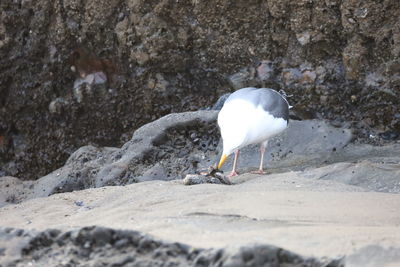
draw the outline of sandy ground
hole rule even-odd
[[[50,228],[68,229],[85,226],[97,225],[120,229],[130,229],[144,232],[167,241],[177,241],[203,248],[233,246],[256,243],[273,244],[303,255],[321,257],[325,256],[332,257],[348,255],[365,246],[375,244],[385,247],[400,247],[400,194],[368,192],[360,188],[331,181],[315,180],[303,177],[298,172],[290,172],[265,176],[245,174],[235,178],[236,184],[231,186],[207,184],[188,186],[183,185],[181,181],[164,182],[158,181],[145,182],[121,187],[107,187],[54,195],[47,198],[33,199],[19,204],[6,206],[0,209],[0,226],[42,230]]]

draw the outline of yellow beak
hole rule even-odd
[[[227,159],[227,155],[225,154],[224,153],[221,157],[220,161],[218,165],[218,169],[220,169],[226,160]]]

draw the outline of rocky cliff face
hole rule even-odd
[[[62,165],[70,154],[82,145],[118,146],[129,140],[133,130],[146,123],[171,112],[193,110],[210,106],[224,93],[245,86],[267,86],[287,91],[297,116],[301,118],[320,117],[339,121],[352,121],[360,136],[385,132],[384,138],[396,138],[400,129],[399,93],[400,81],[400,11],[397,0],[368,1],[354,0],[297,1],[279,0],[257,1],[196,1],[153,0],[97,1],[42,1],[2,0],[0,7],[0,173],[31,179],[37,178]]]

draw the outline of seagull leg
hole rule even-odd
[[[261,143],[260,150],[260,161],[259,170],[255,171],[251,172],[253,173],[260,174],[265,174],[264,169],[263,171],[263,166],[264,156],[266,148],[268,141],[264,141],[266,142]]]
[[[265,148],[266,147],[263,142],[260,147],[260,160],[259,173],[261,174],[265,174],[265,173],[263,169],[263,162],[264,160]]]
[[[236,171],[237,166],[237,162],[239,154],[239,150],[236,150],[234,154],[235,154],[234,157],[234,159],[233,168],[231,172],[228,176],[229,177],[237,176],[239,174]]]

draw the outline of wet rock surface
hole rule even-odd
[[[349,120],[357,130],[355,136],[369,142],[380,144],[386,140],[397,140],[399,135],[399,65],[400,41],[398,0],[372,1],[290,1],[282,0],[229,2],[217,0],[209,2],[194,1],[182,2],[168,0],[148,1],[87,1],[83,3],[68,0],[52,2],[3,0],[0,4],[1,19],[0,26],[0,174],[27,179],[36,179],[62,166],[67,158],[79,147],[90,144],[94,146],[120,146],[128,140],[135,129],[166,114],[211,107],[221,95],[243,86],[266,86],[285,90],[294,96],[290,100],[298,117],[330,119],[339,124]],[[76,49],[90,50],[90,55],[71,61],[71,56]],[[94,73],[101,73],[100,80],[105,83],[96,84],[97,80]],[[74,88],[75,81],[84,79],[86,82]],[[370,135],[378,137],[371,141]],[[74,65],[76,72],[70,71]]]
[[[180,243],[169,243],[161,241],[135,231],[127,231],[98,227],[87,227],[71,231],[49,230],[40,232],[9,228],[0,228],[0,250],[2,255],[0,262],[3,266],[56,266],[60,265],[86,266],[90,265],[101,266],[260,266],[264,265],[275,266],[286,264],[293,266],[333,266],[342,266],[341,260],[318,260],[314,258],[302,257],[289,251],[273,246],[259,245],[230,249],[204,249],[196,248]]]

